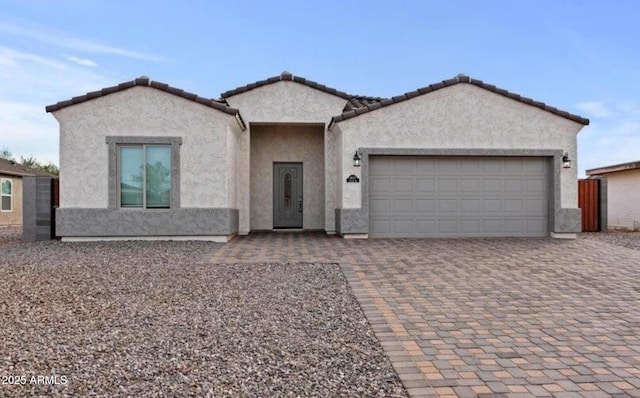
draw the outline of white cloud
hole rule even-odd
[[[67,56],[66,59],[71,62],[75,63],[82,66],[93,67],[97,67],[98,65],[96,62],[88,59],[85,59],[73,56]]]
[[[51,45],[56,47],[69,49],[73,51],[97,54],[112,55],[146,61],[157,62],[167,62],[166,58],[159,56],[125,49],[82,38],[73,37],[67,33],[54,30],[40,26],[33,26],[27,27],[26,24],[15,24],[5,21],[0,21],[0,32],[6,33],[12,35],[30,39]]]
[[[585,102],[577,104],[576,107],[580,110],[585,113],[590,117],[601,118],[605,118],[611,116],[611,110],[607,109],[603,102],[592,101],[590,102]]]
[[[73,63],[66,63],[41,55],[20,51],[7,47],[0,47],[0,120],[0,148],[8,148],[16,157],[33,155],[40,161],[58,163],[58,124],[53,117],[45,112],[45,106],[63,100],[111,85],[125,79],[110,74],[97,68],[89,68]]]
[[[583,178],[585,170],[621,163],[640,160],[640,104],[631,100],[619,100],[615,101],[596,102],[601,105],[592,106],[597,111],[606,109],[606,116],[602,116],[593,121],[589,126],[585,127],[578,136],[579,164],[579,175]]]

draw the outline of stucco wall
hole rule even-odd
[[[227,160],[228,126],[236,122],[232,116],[182,98],[147,87],[136,87],[59,110],[53,114],[60,123],[60,208],[106,208],[108,204],[108,152],[105,136],[182,136],[182,144],[180,148],[180,203],[182,208],[229,208],[229,170]]]
[[[353,168],[353,154],[358,147],[398,148],[451,148],[474,149],[554,149],[568,152],[575,165],[576,153],[576,134],[583,126],[577,123],[469,84],[458,84],[338,123],[342,134],[342,147],[341,164],[344,176],[354,174],[360,177],[360,168]],[[577,208],[577,167],[561,170],[561,202],[563,208]],[[361,208],[361,184],[348,184],[341,178],[342,208]]]
[[[273,228],[273,162],[303,162],[303,229],[325,229],[325,203],[324,132],[323,126],[261,126],[251,125],[250,160],[251,173],[250,178],[250,230],[269,230]]]
[[[328,123],[331,117],[341,113],[347,100],[312,88],[302,84],[289,81],[282,81],[264,86],[227,98],[227,102],[233,107],[239,109],[244,120],[251,123],[272,123],[295,122]]]
[[[8,212],[0,211],[0,227],[11,226],[21,226],[23,223],[22,217],[23,199],[22,179],[19,177],[0,174],[0,179],[8,179],[12,181],[12,211]]]
[[[632,170],[610,173],[606,175],[607,183],[607,196],[608,202],[607,207],[608,229],[624,229],[635,230],[640,229],[640,169]]]

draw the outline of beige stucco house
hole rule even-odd
[[[26,167],[15,161],[2,158],[0,158],[0,228],[9,227],[19,227],[23,225],[23,177],[34,176],[42,176],[53,177],[49,174]]]
[[[234,235],[273,229],[320,230],[349,237],[574,236],[580,229],[576,168],[563,168],[562,158],[576,159],[576,134],[590,121],[463,75],[388,99],[352,95],[285,72],[277,76],[228,91],[218,99],[204,98],[143,77],[46,107],[60,123],[60,207],[57,211],[57,234],[67,240],[86,239],[172,238],[226,240]]]
[[[626,163],[613,165],[587,170],[586,173],[589,178],[597,178],[601,179],[601,183],[604,187],[601,191],[601,195],[607,197],[601,198],[601,205],[600,210],[603,223],[603,229],[620,230],[640,230],[640,161]]]

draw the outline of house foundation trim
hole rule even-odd
[[[227,236],[238,233],[239,210],[228,208],[204,208],[154,209],[120,209],[60,208],[56,210],[56,231],[58,236],[65,237],[98,237],[165,236]]]

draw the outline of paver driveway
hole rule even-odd
[[[585,397],[640,396],[640,251],[618,247],[591,240],[564,241],[547,239],[397,240],[345,240],[320,234],[264,234],[236,238],[217,251],[212,262],[314,261],[339,263],[376,334],[411,396],[514,396]]]

